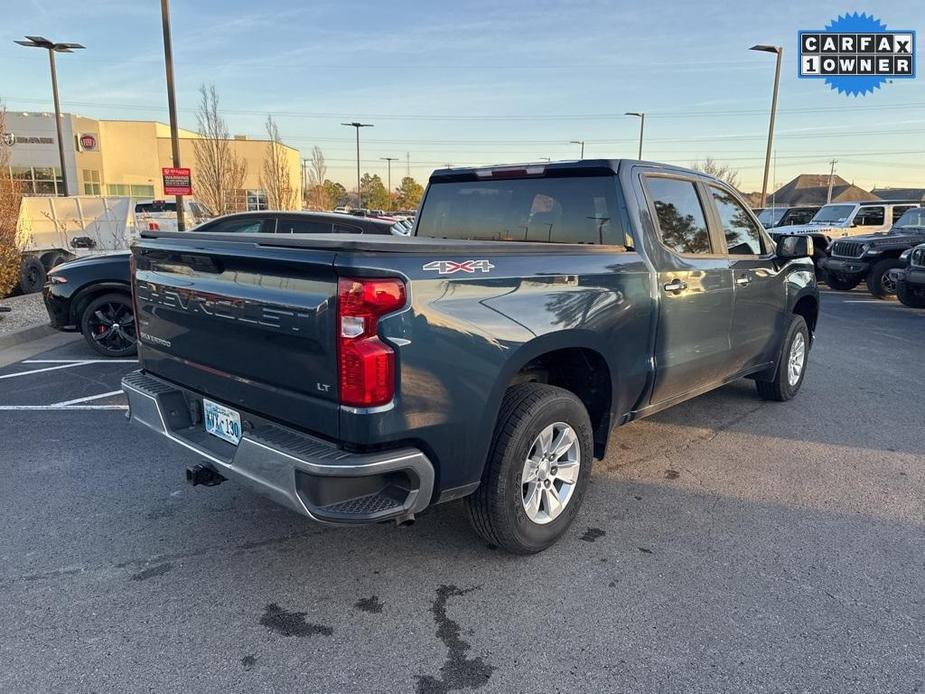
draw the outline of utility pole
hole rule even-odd
[[[583,140],[573,140],[569,142],[571,143],[569,144],[576,144],[580,145],[580,159],[584,159],[584,151],[585,141]]]
[[[362,209],[362,196],[360,170],[360,150],[359,129],[365,127],[374,127],[373,124],[362,123],[357,121],[352,122],[341,123],[341,125],[355,128],[356,132],[356,163],[358,207]]]
[[[55,57],[55,53],[72,53],[74,49],[85,49],[83,45],[76,43],[57,43],[41,36],[26,36],[26,41],[17,40],[15,43],[23,46],[41,48],[48,50],[55,114],[55,118],[63,194],[67,196],[69,192],[68,189],[65,163],[64,144],[61,125],[61,116],[58,91]]]
[[[777,46],[759,44],[751,47],[750,50],[773,53],[776,54],[776,64],[770,116],[768,137],[762,189],[760,203],[760,207],[764,207],[766,203],[766,198],[773,141],[774,127],[776,115],[780,78],[783,47]]]
[[[169,12],[169,0],[161,0],[161,6],[167,89],[172,151],[173,167],[181,167],[175,94],[172,52],[172,45]],[[185,218],[183,206],[183,196],[175,195],[176,203],[178,230],[185,231]]]
[[[392,206],[392,197],[391,174],[391,162],[399,160],[394,157],[381,157],[381,159],[387,161],[388,171],[387,177],[388,185],[388,209],[391,210]]]
[[[834,175],[835,166],[838,160],[834,159],[830,163],[831,167],[830,172],[828,183],[827,199],[827,203],[830,203],[832,199],[832,195]]]
[[[410,178],[410,152],[406,152],[406,176]]]
[[[640,130],[639,134],[638,159],[642,160],[643,145],[645,114],[644,112],[628,112],[624,115],[632,116],[640,118]]]

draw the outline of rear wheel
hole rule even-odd
[[[111,293],[100,296],[89,303],[82,313],[80,324],[81,331],[89,345],[98,353],[107,357],[122,357],[134,354],[136,350],[136,324],[130,295],[119,293]]]
[[[871,268],[866,279],[866,283],[871,294],[880,299],[884,299],[893,298],[896,294],[896,280],[894,276],[890,271],[894,269],[904,267],[904,263],[897,259],[885,259],[874,264]]]
[[[536,553],[552,545],[568,528],[578,512],[590,478],[593,449],[590,419],[582,402],[570,391],[544,384],[529,383],[511,387],[506,393],[496,425],[492,444],[480,487],[467,500],[470,521],[478,534],[488,542],[518,554]]]
[[[805,374],[805,370],[810,343],[809,331],[805,320],[802,316],[794,315],[785,337],[774,378],[769,381],[755,381],[757,389],[760,396],[766,400],[785,401],[794,397],[801,387]]]
[[[827,270],[824,273],[824,280],[829,287],[835,290],[844,291],[848,291],[852,290],[860,284],[862,278],[843,278]]]
[[[42,260],[46,270],[50,270],[62,263],[67,261],[68,257],[66,254],[59,252],[52,252],[44,256]]]
[[[19,287],[22,294],[28,294],[40,291],[45,283],[46,277],[46,270],[39,258],[35,256],[26,256],[21,262]]]
[[[905,281],[899,280],[896,285],[897,289],[897,298],[905,305],[914,308],[925,308],[925,289],[915,290],[911,289]]]

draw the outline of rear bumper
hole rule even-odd
[[[369,523],[403,517],[421,511],[429,505],[434,488],[434,467],[421,451],[411,447],[371,453],[351,453],[321,439],[282,426],[246,412],[241,412],[243,437],[237,446],[206,433],[202,424],[202,398],[198,394],[137,370],[126,376],[121,383],[129,402],[129,418],[151,429],[202,457],[222,476],[239,482],[303,515],[327,523]]]
[[[834,257],[827,257],[822,259],[820,264],[822,268],[839,276],[846,277],[864,277],[868,272],[870,266],[868,262],[857,259],[846,259]]]

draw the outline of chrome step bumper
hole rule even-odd
[[[421,511],[429,505],[434,487],[434,469],[428,458],[418,449],[406,448],[370,453],[351,453],[329,442],[282,426],[246,412],[241,412],[244,433],[237,447],[206,433],[202,424],[202,399],[199,394],[137,370],[123,378],[122,387],[128,398],[130,420],[142,424],[202,457],[222,476],[242,483],[301,514],[327,523],[368,523],[404,517]]]

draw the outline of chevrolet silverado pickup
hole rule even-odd
[[[438,170],[432,174],[411,237],[145,233],[132,250],[140,368],[123,379],[132,418],[190,452],[189,481],[212,485],[232,478],[315,520],[330,523],[408,522],[430,506],[465,497],[472,526],[489,543],[517,553],[538,552],[553,543],[573,522],[589,483],[593,458],[603,458],[612,429],[743,377],[752,378],[762,398],[786,402],[801,389],[819,307],[809,237],[785,236],[775,245],[734,190],[719,180],[693,171],[634,160],[586,160],[545,164]]]

